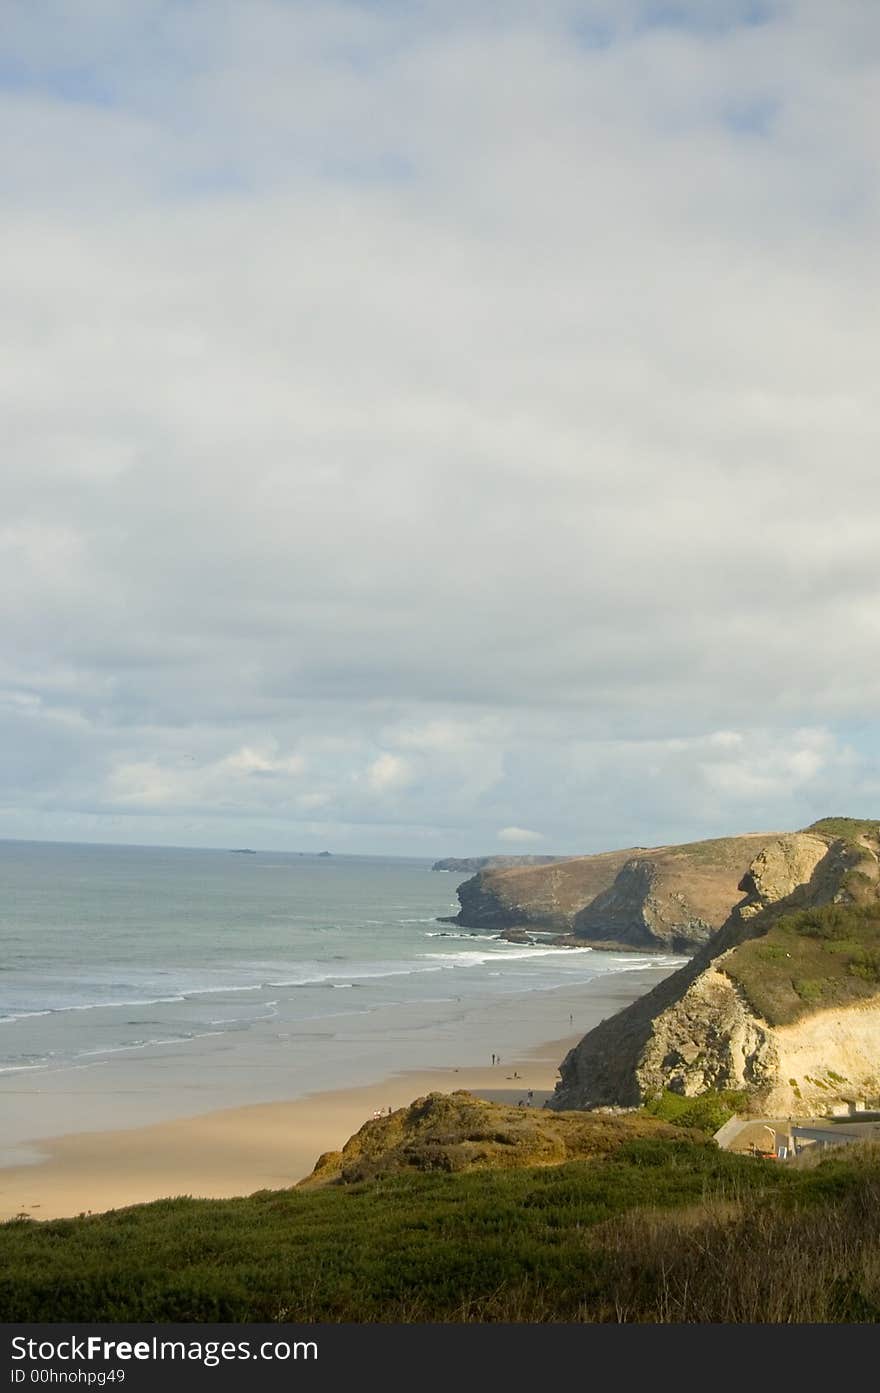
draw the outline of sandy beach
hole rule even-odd
[[[413,1068],[388,1074],[383,1080],[318,1091],[295,1098],[200,1110],[192,1116],[181,1093],[165,1093],[166,1115],[136,1126],[137,1093],[130,1098],[127,1110],[113,1094],[94,1098],[95,1116],[123,1123],[115,1128],[60,1126],[52,1136],[48,1120],[73,1118],[72,1100],[81,1108],[87,1097],[68,1091],[77,1076],[65,1071],[46,1076],[38,1089],[10,1078],[1,1091],[4,1106],[14,1102],[25,1107],[33,1129],[23,1150],[28,1161],[0,1166],[0,1221],[24,1215],[37,1219],[68,1217],[174,1196],[220,1198],[291,1186],[310,1173],[320,1153],[338,1148],[376,1112],[397,1109],[430,1092],[465,1088],[490,1099],[516,1103],[530,1088],[539,1106],[556,1085],[560,1061],[590,1027],[651,989],[670,969],[652,968],[606,976],[575,989],[522,995],[490,1012],[495,1028],[505,1014],[508,1039],[521,1035],[522,1049],[511,1048],[493,1068],[486,1055],[480,1064]],[[531,1025],[554,1018],[564,1009],[573,1021],[574,1033],[538,1044],[529,1032],[529,1009],[537,1013]],[[150,1092],[140,1100],[155,1109],[162,1100]]]
[[[321,1152],[338,1148],[378,1110],[396,1109],[432,1091],[471,1090],[489,1099],[516,1103],[530,1088],[539,1106],[554,1087],[559,1062],[580,1036],[555,1041],[497,1066],[403,1072],[377,1084],[323,1093],[285,1103],[254,1104],[138,1128],[69,1135],[42,1141],[38,1148],[47,1156],[43,1162],[0,1170],[0,1220],[23,1215],[41,1219],[74,1216],[171,1196],[219,1198],[290,1186],[309,1173]]]

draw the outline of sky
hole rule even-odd
[[[0,264],[2,483],[0,518],[0,837],[425,856],[577,852],[803,826],[820,815],[880,816],[880,486],[877,443],[880,9],[873,0],[503,0],[5,0],[0,70]]]

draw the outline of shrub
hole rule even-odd
[[[802,1000],[809,1003],[815,1003],[821,1000],[823,993],[823,982],[813,979],[794,980],[792,984],[795,991]]]
[[[746,1104],[746,1094],[742,1092],[708,1090],[695,1097],[689,1097],[664,1090],[645,1105],[645,1111],[651,1115],[684,1127],[712,1135]]]
[[[880,950],[859,949],[854,953],[849,965],[850,973],[868,982],[880,982]]]

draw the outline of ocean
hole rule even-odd
[[[682,959],[510,944],[494,936],[438,922],[458,909],[455,892],[460,876],[430,870],[430,862],[410,859],[0,841],[0,1101],[7,1116],[6,1144],[34,1135],[32,1099],[43,1099],[41,1135],[144,1121],[377,1080],[400,1068],[466,1065],[565,1034],[577,1023],[578,992],[595,979],[646,968],[672,970]]]

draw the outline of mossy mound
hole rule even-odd
[[[686,1138],[688,1134],[678,1127],[642,1114],[555,1113],[529,1106],[508,1106],[485,1101],[463,1090],[450,1094],[432,1093],[386,1117],[368,1121],[339,1151],[322,1154],[312,1174],[299,1184],[306,1188],[331,1184],[347,1184],[405,1172],[463,1172],[489,1168],[513,1168],[557,1165],[568,1161],[605,1158],[627,1142],[645,1138],[660,1139]]]

